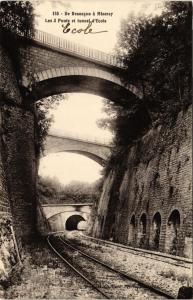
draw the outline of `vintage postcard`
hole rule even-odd
[[[192,299],[192,104],[192,1],[79,0],[34,0],[30,1],[0,1],[0,299],[87,299]]]

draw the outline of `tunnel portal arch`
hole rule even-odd
[[[87,221],[80,215],[73,215],[71,216],[66,220],[65,229],[69,231],[77,230],[78,228],[78,223],[82,221]]]

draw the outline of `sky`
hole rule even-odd
[[[155,13],[156,10],[159,10],[160,1],[120,0],[73,0],[69,1],[63,0],[41,0],[39,1],[34,1],[36,9],[35,11],[36,15],[36,28],[43,31],[47,32],[72,41],[77,42],[85,46],[97,49],[108,53],[112,53],[117,41],[117,36],[119,32],[122,19],[127,17],[130,12],[136,15],[143,14]],[[97,34],[82,34],[63,33],[63,28],[62,27],[65,23],[58,22],[58,19],[68,19],[71,21],[76,18],[76,24],[71,24],[71,28],[84,28],[86,23],[77,23],[77,19],[99,18],[100,23],[93,23],[93,31],[99,31],[104,30],[108,32]],[[91,13],[92,16],[87,16],[75,17],[71,14],[74,13]],[[112,14],[112,16],[96,16],[98,12]],[[65,16],[65,13],[71,13],[70,16]],[[53,15],[53,12],[59,13],[59,15]],[[53,22],[53,18],[56,18],[56,22]],[[106,23],[101,22],[105,19]],[[52,22],[48,22],[51,18]],[[93,11],[96,15],[93,16]]]
[[[103,111],[103,98],[88,94],[81,94],[74,94],[68,99],[61,102],[55,109],[50,111],[50,115],[54,115],[54,120],[55,120],[50,129],[50,133],[62,136],[66,135],[76,137],[92,140],[96,140],[107,143],[111,141],[112,137],[112,133],[106,130],[101,129],[96,125],[96,120],[106,117],[106,115]],[[39,175],[43,176],[56,177],[64,186],[72,181],[78,181],[92,183],[101,177],[102,166],[90,159],[81,155],[66,153],[57,153],[55,154],[51,154],[41,159],[40,162]]]
[[[64,153],[54,153],[56,154],[51,154],[41,159],[40,171],[40,175],[44,177],[45,176],[54,177],[58,179],[64,186],[72,181],[77,181],[90,183],[94,182],[101,177],[100,171],[101,173],[102,167],[98,163],[81,155],[76,154]]]
[[[143,13],[147,14],[155,12],[155,6],[159,12],[160,2],[154,1],[109,0],[73,0],[69,1],[63,0],[34,0],[35,12],[36,16],[35,20],[37,29],[41,30],[86,46],[108,53],[113,53],[117,40],[121,24],[121,20],[131,13],[138,15]],[[54,109],[50,111],[54,121],[50,129],[50,133],[60,135],[67,135],[78,136],[84,138],[96,139],[107,142],[112,140],[112,132],[98,128],[97,124],[97,120],[105,117],[102,98],[89,94],[78,93],[76,94],[68,94],[68,100],[63,101]],[[57,153],[43,158],[40,162],[39,175],[44,176],[57,177],[61,183],[68,184],[71,180],[75,180],[87,182],[93,182],[100,177],[101,166],[91,160],[80,155],[63,153]],[[94,32],[105,31],[100,33],[92,34],[81,34],[63,33],[63,25],[67,24],[57,20],[70,20],[70,28],[85,28],[88,23],[78,23],[77,19],[84,20],[94,18],[99,20],[98,23],[94,22],[92,26]],[[72,16],[73,13],[78,13],[91,14],[91,16]],[[98,12],[104,14],[109,14],[106,16],[97,16]],[[75,19],[75,23],[71,22]],[[102,22],[105,18],[106,22]]]
[[[103,142],[110,142],[112,138],[112,134],[110,131],[99,128],[97,124],[97,120],[107,117],[106,113],[102,110],[104,106],[102,98],[94,95],[83,93],[75,93],[73,94],[68,94],[68,98],[57,105],[55,109],[50,111],[50,115],[53,115],[54,119],[55,120],[50,129],[50,133],[63,136],[67,136],[80,137],[86,139],[93,140],[97,140]]]
[[[101,129],[96,125],[96,120],[106,117],[106,115],[103,111],[103,98],[88,94],[73,94],[68,99],[61,102],[55,109],[50,111],[50,115],[53,115],[55,120],[50,129],[50,133],[62,136],[66,135],[76,137],[92,140],[96,140],[107,143],[111,141],[112,137],[112,133],[106,130]],[[102,166],[94,161],[82,155],[66,153],[62,153],[50,154],[40,160],[39,175],[43,176],[56,177],[64,186],[72,181],[78,181],[92,183],[101,177]]]

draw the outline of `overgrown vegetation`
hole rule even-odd
[[[39,157],[41,152],[44,150],[44,142],[45,140],[51,125],[53,121],[53,116],[49,114],[50,110],[55,108],[60,102],[68,99],[68,96],[63,94],[57,94],[59,95],[54,95],[40,100],[36,102],[36,116],[37,120],[36,133],[36,144],[37,156]]]
[[[129,83],[137,87],[143,94],[143,99],[137,100],[129,108],[119,106],[110,102],[106,103],[106,110],[110,117],[99,122],[101,126],[109,128],[114,131],[115,136],[114,141],[115,147],[111,157],[107,166],[108,169],[119,162],[119,157],[126,151],[126,147],[143,135],[148,129],[156,127],[161,124],[165,124],[172,125],[179,111],[184,110],[191,104],[191,28],[192,8],[191,2],[166,2],[163,6],[162,14],[151,16],[142,15],[138,16],[131,14],[123,21],[119,35],[119,40],[116,49],[117,55],[124,64],[125,70],[119,74],[125,84]],[[129,102],[129,99],[124,100]]]
[[[9,54],[10,58],[11,58],[18,84],[21,79],[21,66],[20,64],[21,60],[19,48],[21,47],[26,47],[28,44],[28,40],[34,36],[34,11],[31,2],[27,1],[0,1],[0,36],[1,44],[6,50]]]
[[[143,91],[144,100],[143,102],[149,113],[152,122],[159,120],[163,121],[167,118],[171,118],[171,114],[175,114],[180,110],[185,108],[191,103],[191,29],[192,7],[191,2],[167,2],[161,15],[159,16],[135,19],[131,15],[127,20],[122,23],[122,34],[120,37],[118,46],[119,56],[123,61],[126,69],[123,79],[125,82],[129,82],[140,87]]]
[[[16,39],[20,36],[22,36],[30,38],[34,31],[34,20],[33,7],[30,1],[1,1],[0,6],[0,23],[1,33],[4,34],[4,35],[6,39],[9,34],[12,38]]]
[[[21,53],[20,48],[26,48],[30,45],[30,41],[34,36],[35,29],[34,26],[34,11],[32,3],[29,1],[0,1],[0,38],[1,44],[4,48],[8,54],[11,60],[21,93],[23,90],[21,85],[22,73],[22,61],[25,57],[24,56],[27,51]],[[43,143],[50,127],[53,118],[48,115],[49,109],[54,108],[60,101],[64,99],[64,95],[53,95],[55,96],[48,97],[37,102],[36,107],[36,145],[37,155],[38,157],[43,149]],[[35,80],[33,77],[33,65],[28,71],[27,77],[30,83],[30,87],[35,84]],[[28,99],[23,104],[25,105],[29,102]],[[25,94],[23,94],[23,95],[25,99]]]
[[[85,183],[83,182],[73,181],[67,185],[62,185],[57,178],[44,177],[39,177],[37,190],[39,199],[42,204],[52,203],[56,204],[56,203],[60,204],[61,203],[80,203],[91,202],[98,200],[102,186],[102,184],[101,180],[99,180],[92,184]]]
[[[191,274],[188,274],[184,272],[183,274],[183,272],[179,274],[174,272],[175,271],[170,269],[168,270],[160,271],[159,274],[160,275],[166,278],[170,278],[175,281],[177,280],[177,281],[181,282],[182,286],[184,284],[188,286],[190,286],[191,278]]]

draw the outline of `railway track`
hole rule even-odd
[[[96,244],[103,245],[113,248],[117,248],[121,251],[127,253],[131,253],[137,256],[147,257],[149,259],[158,261],[166,263],[172,265],[188,269],[192,267],[192,261],[188,261],[188,259],[185,263],[184,260],[179,258],[173,257],[168,257],[163,254],[159,253],[152,252],[152,253],[149,251],[144,249],[142,250],[140,249],[127,246],[114,243],[107,241],[103,240],[105,241],[95,238],[89,237],[85,235],[83,235],[83,238],[85,238],[85,240],[89,240]]]
[[[87,254],[76,247],[63,238],[55,235],[51,235],[47,237],[48,244],[51,248],[77,275],[82,277],[102,298],[111,299],[140,299],[144,298],[149,299],[174,299],[174,296],[154,286],[150,285],[145,282],[127,274],[119,271],[113,268],[107,264]]]

